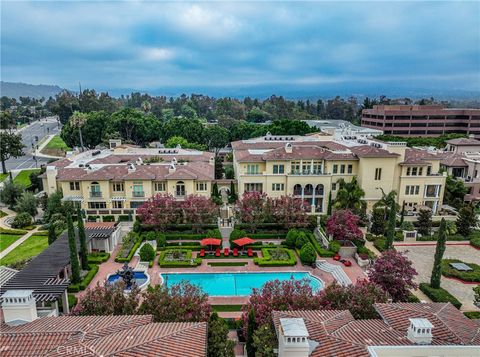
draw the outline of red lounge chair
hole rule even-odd
[[[233,256],[237,257],[238,255],[238,248],[234,248],[233,252]]]
[[[253,257],[253,252],[252,248],[248,248],[248,249],[247,253],[249,257]]]
[[[204,257],[205,255],[205,250],[203,249],[201,249],[200,253],[200,257]]]
[[[348,260],[341,260],[341,262],[347,267],[349,267],[353,264]]]
[[[215,252],[215,256],[218,257],[220,257],[221,252],[219,248],[217,248]]]
[[[224,256],[229,256],[229,248],[224,248],[224,251],[223,252]]]
[[[336,254],[335,256],[334,254],[333,260],[338,261],[340,261],[341,258],[340,255]]]

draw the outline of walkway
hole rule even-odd
[[[30,231],[10,245],[10,246],[0,253],[0,259],[4,258],[6,255],[12,251],[21,244],[26,241],[29,237],[33,235],[37,232],[39,231],[39,227],[36,227],[36,228]]]
[[[6,229],[11,229],[10,225],[6,224],[5,221],[6,219],[17,216],[16,215],[16,212],[6,207],[1,207],[1,210],[7,214],[8,215],[1,218],[0,219],[0,227]]]

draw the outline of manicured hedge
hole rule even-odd
[[[282,240],[286,238],[286,233],[254,233],[250,234],[247,234],[247,236],[253,239],[282,239]]]
[[[29,233],[25,230],[9,229],[7,229],[0,227],[0,232],[1,234],[12,235],[24,235],[27,233]]]
[[[441,263],[442,275],[449,277],[456,278],[466,282],[475,282],[480,283],[480,266],[476,264],[472,263],[466,263],[460,260],[456,259],[443,259]],[[473,269],[472,271],[460,271],[450,266],[450,263],[464,263]]]
[[[212,310],[215,312],[233,312],[242,311],[242,305],[211,305]]]
[[[366,247],[364,246],[357,246],[357,253],[360,254],[367,254],[370,260],[371,259],[375,259],[376,256],[375,253]]]
[[[90,253],[87,258],[89,264],[100,264],[107,261],[109,259],[110,255],[110,253]]]
[[[193,264],[191,264],[192,256],[192,250],[182,249],[186,254],[186,256],[184,260],[175,262],[176,261],[164,261],[165,256],[168,252],[173,250],[169,249],[168,249],[161,252],[160,255],[158,262],[159,266],[165,268],[188,267],[195,267],[201,264],[202,260],[198,258],[193,259]]]
[[[434,302],[449,302],[453,304],[456,308],[460,309],[461,305],[462,305],[460,301],[459,301],[452,295],[446,290],[442,288],[437,289],[430,287],[430,285],[426,283],[420,283],[419,286],[420,290],[424,293]]]
[[[39,236],[48,236],[48,231],[38,231],[34,233],[34,235]]]
[[[176,233],[166,233],[165,236],[167,240],[201,240],[205,238],[206,238],[206,234],[194,234]]]
[[[244,266],[248,264],[248,262],[208,262],[208,265],[213,267],[222,266]]]
[[[288,254],[290,259],[286,260],[270,260],[272,259],[270,254],[270,250],[271,251],[277,248],[264,248],[260,251],[262,251],[263,258],[256,258],[254,259],[254,263],[260,266],[292,266],[296,264],[297,260],[294,252],[290,249],[283,248]]]
[[[478,248],[480,248],[480,237],[475,237],[470,240],[470,244],[475,247]]]
[[[337,253],[338,253],[341,247],[341,243],[335,240],[333,240],[329,242],[329,250],[336,254]]]
[[[77,284],[73,284],[69,285],[68,290],[70,292],[77,292],[83,290],[87,289],[86,288],[93,279],[94,277],[97,273],[99,269],[98,265],[94,264],[89,264],[89,270],[88,272],[82,280]]]
[[[161,251],[177,249],[186,249],[194,251],[199,251],[202,249],[204,249],[199,245],[190,245],[190,244],[186,242],[184,245],[180,246],[175,246],[161,247],[157,247],[157,251]]]
[[[480,319],[480,311],[471,311],[467,312],[464,312],[464,315],[470,319]]]
[[[184,245],[193,246],[200,246],[200,242],[193,242],[187,241],[185,242],[168,242],[166,243],[166,247],[177,246],[181,246],[179,245],[186,246]]]
[[[373,244],[376,249],[381,252],[385,251],[386,247],[386,238],[384,237],[378,237],[374,242]]]
[[[130,261],[133,257],[136,251],[139,247],[141,243],[142,242],[136,242],[132,247],[127,257],[126,258],[118,257],[118,254],[120,254],[120,252],[118,253],[116,258],[115,259],[116,262],[122,262],[122,263],[126,262],[130,262]]]
[[[317,253],[320,257],[332,257],[336,254],[334,252],[326,249],[322,247],[315,237],[312,233],[308,233],[307,236],[310,242],[311,242]]]

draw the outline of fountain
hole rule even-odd
[[[141,290],[146,289],[150,280],[148,273],[143,271],[135,271],[129,266],[127,262],[125,262],[122,268],[118,270],[115,274],[110,274],[107,278],[107,282],[110,284],[114,284],[121,280],[125,283],[125,291],[127,292],[131,290],[134,285],[138,286]]]

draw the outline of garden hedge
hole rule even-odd
[[[456,278],[466,282],[475,282],[480,284],[480,266],[476,264],[472,263],[466,263],[460,260],[456,259],[443,259],[441,263],[442,275],[447,277]],[[472,271],[460,271],[450,266],[450,263],[463,263],[467,265],[473,269]]]
[[[480,319],[480,311],[471,311],[467,312],[464,312],[464,315],[470,319]]]
[[[90,253],[87,258],[89,264],[100,264],[107,261],[109,259],[110,255],[110,253]]]
[[[11,235],[24,235],[28,233],[29,232],[25,230],[11,229],[6,229],[2,227],[0,227],[0,234]]]
[[[320,257],[333,257],[335,254],[335,252],[328,250],[322,247],[315,237],[312,233],[308,233],[307,235],[311,244],[312,244],[316,251]]]
[[[201,248],[203,247],[199,245],[191,245],[186,242],[186,244],[181,246],[175,246],[161,247],[157,247],[157,251],[161,251],[177,249],[186,249],[194,251],[199,251],[205,248]]]
[[[373,244],[376,249],[380,252],[381,252],[385,251],[386,247],[386,238],[384,237],[377,237]]]
[[[206,238],[206,234],[193,234],[177,233],[171,234],[173,233],[166,233],[165,236],[166,240],[201,240],[205,238]]]
[[[282,240],[286,238],[286,233],[282,233],[255,233],[247,234],[247,236],[253,239],[280,239]]]
[[[141,243],[141,242],[137,241],[132,247],[130,251],[128,256],[126,258],[118,257],[118,253],[117,256],[115,259],[116,262],[122,262],[120,263],[128,262],[126,263],[130,262],[137,249],[138,249]]]
[[[294,252],[291,249],[281,248],[286,251],[290,259],[286,260],[271,260],[271,258],[270,251],[275,249],[277,248],[264,248],[260,251],[262,251],[263,258],[256,258],[254,259],[254,263],[260,266],[292,266],[296,264],[297,260]]]
[[[195,267],[201,264],[202,260],[199,258],[192,259],[192,251],[187,249],[181,249],[185,251],[186,255],[185,259],[181,261],[164,261],[165,256],[169,251],[173,251],[170,249],[168,249],[161,252],[160,255],[158,262],[159,266],[165,268]],[[191,264],[191,261],[193,261],[193,264]]]
[[[480,248],[480,237],[475,237],[470,240],[470,245],[471,245],[477,248]]]
[[[68,290],[68,292],[76,292],[81,291],[86,289],[86,288],[93,279],[97,273],[99,269],[99,266],[95,264],[89,264],[89,271],[79,283],[69,285]]]
[[[452,295],[446,290],[442,288],[436,289],[431,287],[429,284],[425,283],[420,283],[419,285],[419,289],[424,293],[434,302],[448,302],[452,303],[455,307],[459,309],[462,305],[460,301],[459,301]]]

